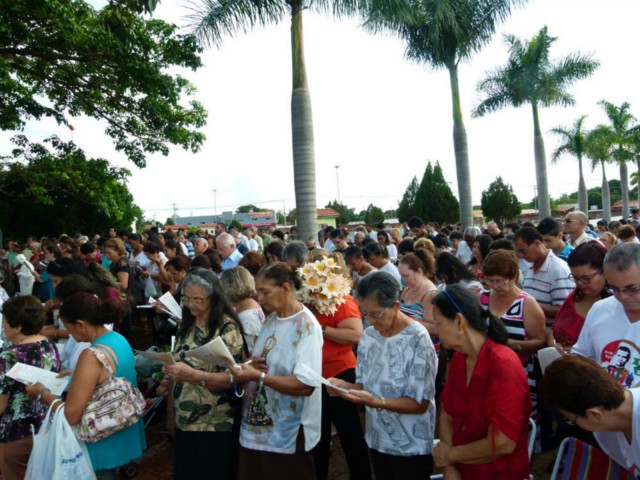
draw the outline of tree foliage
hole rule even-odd
[[[384,212],[381,208],[374,205],[370,203],[366,210],[363,210],[360,215],[363,221],[368,224],[374,226],[384,221],[385,217]]]
[[[99,11],[85,1],[42,0],[35,2],[0,0],[0,130],[22,130],[29,119],[53,118],[58,124],[71,126],[72,117],[83,115],[106,121],[106,132],[113,140],[116,148],[138,166],[144,166],[146,154],[156,152],[168,154],[168,142],[196,152],[204,140],[204,135],[192,129],[204,126],[206,114],[199,102],[192,101],[186,106],[181,102],[195,90],[184,77],[166,72],[169,68],[182,67],[194,70],[201,66],[199,55],[201,51],[194,36],[178,34],[175,26],[156,19],[143,18],[140,13],[152,10],[157,0],[113,0]]]
[[[341,215],[336,219],[338,226],[346,226],[350,222],[356,220],[356,214],[354,208],[350,208],[346,205],[341,203],[337,201],[329,202],[324,208],[332,208]]]
[[[134,219],[142,217],[142,212],[135,204],[126,184],[130,174],[128,170],[110,166],[107,160],[86,158],[84,152],[70,142],[66,143],[54,136],[43,144],[32,144],[22,135],[13,139],[16,146],[11,156],[0,159],[0,213],[6,233],[15,236],[30,234],[45,235],[64,233],[105,231],[109,227],[129,229]]]
[[[481,206],[483,214],[486,218],[491,218],[502,225],[507,221],[515,218],[521,212],[521,208],[519,200],[513,192],[511,185],[506,184],[501,177],[497,177],[497,179],[489,185],[488,189],[482,192],[481,201]]]
[[[256,206],[252,204],[249,204],[240,206],[236,209],[236,213],[249,213],[250,211],[257,212],[268,212],[272,211],[269,209],[261,208]]]
[[[459,204],[444,176],[441,167],[437,161],[433,167],[429,161],[415,197],[414,214],[426,221],[432,221],[440,223],[455,222],[459,220]]]
[[[407,221],[410,217],[415,215],[414,211],[416,194],[418,190],[419,186],[418,180],[416,176],[414,176],[407,188],[399,204],[397,211],[398,220],[401,222]]]

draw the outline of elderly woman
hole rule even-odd
[[[608,291],[603,269],[603,262],[608,250],[598,242],[587,242],[576,247],[569,256],[568,263],[576,288],[568,295],[557,314],[553,326],[551,343],[566,353],[570,352],[572,347],[577,341],[589,311],[596,302],[612,295]]]
[[[386,248],[386,247],[378,243],[371,243],[366,246],[363,251],[365,258],[370,265],[380,271],[384,271],[392,275],[396,280],[400,289],[402,288],[402,282],[400,274],[397,267],[389,260],[389,253]]]
[[[487,310],[483,309],[474,294],[461,285],[451,285],[433,299],[435,320],[440,338],[444,346],[455,350],[442,396],[439,424],[440,442],[434,449],[433,454],[436,465],[445,469],[445,478],[467,480],[524,479],[529,477],[529,460],[527,448],[528,422],[531,406],[528,383],[519,358],[513,350],[507,346],[508,336],[504,325]]]
[[[35,296],[20,296],[6,301],[2,306],[4,336],[12,345],[5,347],[0,354],[0,470],[4,480],[23,480],[33,443],[31,428],[39,429],[47,410],[44,405],[32,401],[26,396],[25,385],[6,376],[6,372],[18,362],[51,371],[59,372],[61,364],[55,344],[39,333],[43,326],[46,318],[45,310]]]
[[[387,272],[374,272],[362,279],[357,289],[360,312],[373,325],[366,329],[359,343],[355,383],[336,378],[329,379],[332,384],[349,392],[328,389],[330,395],[338,395],[349,401],[366,407],[366,441],[369,447],[377,480],[407,479],[422,480],[429,477],[433,469],[432,448],[434,432],[436,408],[434,400],[437,363],[436,354],[427,330],[400,311],[401,303],[395,279]]]
[[[256,290],[254,278],[246,268],[241,266],[223,271],[220,276],[221,285],[226,295],[237,314],[243,328],[248,350],[252,352],[256,339],[265,320],[265,315],[260,305],[254,298],[256,295]]]
[[[123,377],[133,385],[137,385],[133,353],[125,338],[107,328],[107,324],[117,323],[122,316],[122,304],[112,299],[102,301],[91,293],[81,292],[67,298],[61,308],[60,315],[65,326],[78,342],[90,342],[92,348],[85,349],[81,354],[71,382],[65,402],[64,414],[70,425],[76,425],[80,423],[88,402],[97,386],[107,380],[108,374],[103,362],[110,362],[115,377]],[[142,420],[98,442],[86,444],[95,471],[99,479],[116,479],[116,468],[141,457],[146,444]],[[57,397],[39,382],[26,388],[28,395],[50,406]]]
[[[484,307],[489,309],[493,316],[501,319],[507,330],[509,339],[507,345],[517,353],[528,377],[532,400],[532,417],[537,418],[537,375],[535,367],[535,355],[546,343],[545,315],[535,298],[519,288],[516,284],[519,273],[518,259],[513,251],[505,250],[495,250],[487,255],[483,262],[484,280],[491,290],[480,295],[480,300]]]
[[[245,389],[240,438],[239,480],[254,480],[257,474],[263,479],[281,480],[285,478],[300,480],[315,479],[316,475],[313,462],[313,449],[320,439],[321,393],[317,379],[321,372],[322,356],[322,334],[320,326],[312,313],[296,299],[295,292],[299,279],[285,263],[277,262],[266,266],[257,274],[256,283],[260,303],[266,311],[271,311],[256,341],[251,365],[229,366],[237,381],[245,384]]]
[[[214,467],[216,479],[234,480],[236,467],[239,410],[233,401],[233,377],[221,367],[188,356],[189,351],[204,345],[219,335],[237,362],[241,362],[245,353],[242,324],[227,299],[217,276],[212,272],[202,269],[196,269],[191,271],[184,281],[182,301],[184,309],[174,353],[177,363],[165,364],[164,370],[173,384],[172,395],[172,413],[175,431],[174,479],[207,478]]]

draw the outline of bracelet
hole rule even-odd
[[[235,382],[235,379],[232,373],[229,372],[229,377],[232,384],[236,383]]]
[[[262,388],[264,386],[264,382],[266,375],[266,373],[265,372],[261,372],[259,384],[259,388]]]
[[[200,386],[205,387],[206,387],[206,385],[208,377],[208,371],[205,371],[202,380],[199,382]]]
[[[386,407],[386,400],[384,396],[381,396],[379,397],[382,403],[382,406],[380,407],[376,407],[377,412],[378,411],[381,411],[385,409]]]
[[[39,392],[36,398],[39,401],[43,400],[42,399],[42,397],[45,391],[51,391],[48,388],[44,387],[39,391]]]

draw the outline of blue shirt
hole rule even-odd
[[[237,267],[239,263],[243,256],[238,250],[235,250],[234,252],[225,259],[223,261],[221,265],[221,269],[225,270]]]
[[[574,247],[568,244],[566,244],[565,248],[559,253],[556,256],[566,262],[568,261],[569,254],[573,251]]]

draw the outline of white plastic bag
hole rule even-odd
[[[96,478],[85,444],[77,439],[74,431],[64,416],[64,405],[55,412],[51,421],[48,414],[38,435],[34,435],[34,448],[28,464],[26,480],[95,480]]]

